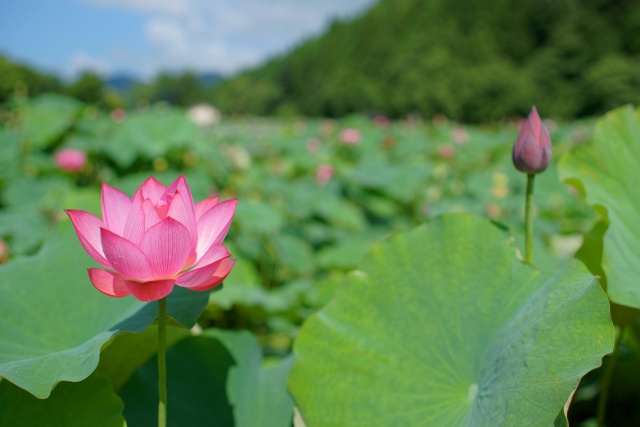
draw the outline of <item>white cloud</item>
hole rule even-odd
[[[282,53],[304,38],[320,33],[332,17],[353,14],[372,4],[373,0],[159,0],[81,0],[87,3],[128,9],[146,15],[145,33],[152,54],[148,57],[138,59],[125,65],[138,67],[147,76],[161,70],[181,70],[187,68],[203,71],[215,71],[230,73],[246,67],[256,65],[271,55]]]

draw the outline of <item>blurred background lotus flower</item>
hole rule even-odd
[[[455,156],[455,148],[450,144],[444,144],[439,147],[438,152],[439,156],[444,159],[449,159]]]
[[[205,128],[216,124],[220,121],[221,115],[220,111],[215,108],[211,105],[206,103],[202,103],[194,106],[188,109],[187,114],[190,120],[199,126]]]
[[[127,114],[125,110],[121,108],[117,108],[117,109],[112,110],[110,114],[110,118],[114,123],[119,124],[124,123],[125,119],[126,121]]]
[[[340,140],[345,144],[356,144],[360,142],[362,138],[361,132],[357,129],[350,128],[348,129],[344,129],[340,134]]]
[[[80,150],[69,148],[65,148],[58,151],[54,156],[54,160],[58,168],[66,172],[75,173],[79,172],[83,170],[87,162],[87,157],[86,153]]]
[[[529,174],[533,174],[541,172],[545,170],[550,162],[552,151],[551,141],[548,130],[542,122],[534,105],[527,119],[523,124],[514,146],[512,154],[513,162],[516,168],[521,171]]]
[[[122,297],[132,294],[140,301],[154,301],[165,297],[172,291],[174,284],[196,291],[207,291],[220,284],[229,273],[235,262],[222,242],[228,232],[236,207],[236,199],[220,202],[215,196],[194,204],[185,176],[181,176],[167,188],[150,176],[136,191],[132,198],[107,184],[102,185],[102,219],[84,211],[76,210],[67,210],[81,244],[90,256],[106,269],[90,268],[88,272],[91,282],[100,292],[113,297]]]
[[[390,120],[387,116],[383,115],[376,115],[373,119],[374,123],[379,126],[381,127],[385,127],[389,125],[390,124]]]
[[[465,129],[461,128],[455,128],[452,133],[452,138],[455,143],[460,145],[464,144],[468,141],[469,137],[468,133]]]
[[[316,182],[322,185],[326,184],[334,175],[334,169],[332,165],[326,164],[322,164],[317,168],[316,177]]]

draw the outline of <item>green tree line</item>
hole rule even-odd
[[[427,116],[442,114],[460,120],[473,122],[526,114],[533,103],[547,116],[567,118],[597,114],[619,105],[640,100],[640,2],[632,0],[382,0],[365,14],[349,21],[335,21],[322,36],[304,42],[287,54],[273,59],[263,66],[243,72],[215,87],[215,103],[223,112],[245,114],[301,114],[313,116],[340,116],[354,112],[378,112],[394,116],[417,113]]]
[[[199,76],[189,71],[170,73],[160,73],[148,82],[138,81],[131,79],[117,87],[110,87],[109,82],[95,72],[87,70],[80,73],[72,80],[67,82],[54,75],[38,71],[26,65],[15,62],[0,55],[0,104],[10,101],[14,95],[35,96],[48,92],[59,93],[73,97],[85,103],[108,109],[134,106],[139,102],[163,102],[186,107],[202,102],[211,102],[213,97],[212,88],[218,78],[214,75]]]

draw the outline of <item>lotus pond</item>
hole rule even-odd
[[[64,209],[78,209],[101,215],[101,183],[105,182],[130,196],[150,175],[166,186],[183,174],[196,202],[217,195],[222,200],[238,199],[235,215],[224,243],[236,262],[227,279],[209,293],[176,287],[167,298],[167,359],[168,425],[181,426],[565,426],[624,426],[640,425],[640,311],[640,232],[635,224],[640,216],[640,127],[637,111],[625,106],[598,119],[565,123],[545,122],[553,143],[553,160],[545,172],[535,176],[533,264],[523,264],[526,175],[515,170],[510,152],[523,121],[464,126],[440,117],[428,121],[414,118],[390,122],[380,117],[353,116],[338,120],[225,119],[204,127],[191,121],[184,110],[162,105],[109,114],[64,97],[48,95],[3,106],[0,118],[0,426],[152,426],[157,424],[157,306],[132,297],[109,298],[92,287],[86,269],[99,266],[83,250]],[[85,155],[65,159],[65,151]]]

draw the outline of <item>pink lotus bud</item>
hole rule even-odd
[[[549,133],[547,129],[542,122],[535,107],[533,107],[527,119],[524,123],[517,138],[516,142],[513,148],[512,156],[513,162],[516,168],[521,171],[530,174],[534,174],[544,171],[547,167],[551,159],[552,149]]]
[[[65,148],[60,150],[55,154],[54,159],[56,164],[58,168],[66,172],[76,173],[81,171],[84,167],[86,165],[87,159],[86,153],[82,151],[74,149],[69,148]]]
[[[184,176],[180,177],[167,187],[150,177],[137,189],[132,198],[107,184],[102,186],[102,219],[84,211],[76,210],[66,210],[73,224],[80,243],[88,254],[105,268],[89,268],[88,273],[92,284],[101,292],[112,297],[123,297],[131,294],[140,301],[152,301],[162,299],[170,293],[175,285],[198,291],[208,291],[221,283],[230,272],[235,262],[222,242],[229,230],[236,206],[236,199],[219,202],[218,197],[213,197],[194,203]]]
[[[340,134],[340,140],[345,144],[354,145],[352,144],[356,144],[361,141],[362,136],[361,132],[357,129],[344,129]]]
[[[323,164],[318,167],[316,174],[316,182],[322,185],[326,184],[334,175],[334,169],[332,165],[327,164]]]

